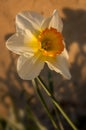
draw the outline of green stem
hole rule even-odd
[[[55,105],[61,113],[63,116],[73,129],[74,130],[79,130],[77,128],[70,119],[60,106],[56,99],[50,92],[50,91],[45,85],[42,80],[38,77],[37,78],[37,79],[40,84],[49,96],[51,97],[53,104],[55,104]]]
[[[61,130],[65,130],[64,129],[63,125],[59,116],[59,112],[58,114],[57,109],[54,103],[53,103],[56,116],[56,117],[58,121],[59,126]]]
[[[39,88],[37,84],[36,80],[32,80],[33,86],[35,86],[35,88],[39,97],[41,102],[45,109],[53,125],[56,130],[60,130],[59,129],[52,116],[49,111],[49,110],[45,101]]]
[[[56,107],[54,103],[53,106],[57,120],[58,120],[58,123],[60,130],[64,130],[64,128],[59,115],[59,112],[58,112]],[[52,77],[51,72],[49,72],[48,75],[49,85],[49,89],[52,95],[54,94],[54,89]]]

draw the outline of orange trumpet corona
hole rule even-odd
[[[38,38],[38,39],[41,44],[41,48],[40,49],[43,53],[43,55],[47,56],[51,56],[52,57],[62,53],[63,49],[64,51],[63,37],[61,33],[56,30],[56,29],[51,27],[50,29],[47,28],[41,32]]]

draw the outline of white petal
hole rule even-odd
[[[24,53],[28,53],[32,54],[33,52],[33,50],[28,46],[24,44],[25,40],[25,38],[26,36],[21,33],[17,33],[15,34],[8,39],[6,43],[7,48],[15,53],[20,55],[20,54]],[[28,35],[28,42],[29,42],[32,36],[30,32]]]
[[[17,68],[19,76],[23,79],[28,80],[30,80],[36,78],[39,74],[41,70],[42,70],[44,66],[44,62],[42,62],[40,58],[36,56],[25,58],[27,57],[21,56],[20,56],[18,60]]]
[[[18,31],[25,30],[26,29],[31,30],[34,34],[34,31],[38,30],[40,27],[41,23],[43,19],[43,18],[40,14],[33,12],[28,11],[24,11],[24,12],[17,14],[16,19],[17,32]]]
[[[65,47],[62,53],[62,57],[63,55],[68,61],[69,57],[68,52],[66,49],[66,47]],[[63,42],[64,46],[66,46],[64,39]]]
[[[41,14],[34,12],[28,11],[27,13],[25,12],[27,17],[31,20],[31,22],[35,21],[33,22],[37,24],[40,26],[41,23],[44,18]]]
[[[56,28],[59,32],[62,32],[63,26],[62,20],[61,19],[59,15],[58,14],[57,10],[54,10],[51,20],[49,26],[50,27]]]
[[[57,31],[62,32],[63,26],[62,20],[61,19],[59,15],[58,14],[57,10],[54,10],[54,11],[51,17],[49,17],[43,21],[42,26],[42,28],[48,28],[52,27],[57,29]]]
[[[63,53],[62,51],[62,56],[66,58],[68,61],[69,57],[68,53],[65,47]]]
[[[42,22],[41,27],[43,29],[45,29],[49,27],[50,20],[51,22],[51,17],[47,17],[49,18],[45,18]]]
[[[58,73],[62,74],[65,78],[70,79],[71,77],[68,67],[68,63],[66,58],[64,57],[62,56],[64,55],[60,55],[55,58],[51,58],[47,60],[49,61],[46,61],[50,69],[56,71]]]

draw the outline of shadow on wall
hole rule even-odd
[[[21,103],[26,101],[23,101],[22,97],[21,96],[22,91],[24,88],[23,82],[18,76],[16,70],[16,66],[15,62],[16,60],[16,56],[10,52],[9,53],[11,62],[10,63],[7,71],[5,72],[6,78],[4,78],[0,77],[0,90],[3,85],[3,91],[2,89],[3,93],[5,89],[6,91],[5,87],[7,87],[7,89],[6,93],[10,93],[12,95],[9,95],[13,98],[16,104],[17,105],[23,107],[22,104],[23,106],[23,103]],[[22,102],[16,102],[16,101],[20,100],[20,97],[22,101]]]
[[[72,55],[74,55],[74,59],[72,63],[71,64],[71,68],[72,80],[70,81],[73,85],[74,86],[74,90],[77,96],[78,108],[78,113],[79,115],[81,110],[82,112],[85,117],[85,119],[83,116],[84,121],[82,120],[83,121],[79,120],[83,123],[78,124],[81,125],[80,128],[80,129],[82,128],[83,130],[86,129],[86,124],[85,126],[86,119],[86,93],[85,95],[86,91],[86,10],[79,9],[75,10],[73,10],[69,8],[65,8],[64,7],[63,12],[65,16],[63,19],[64,26],[63,31],[63,33],[67,47],[69,51],[69,53],[72,52],[70,57],[72,57]],[[71,51],[71,47],[73,46],[72,51]],[[83,127],[83,128],[81,127],[82,125]],[[69,89],[71,89],[70,87]],[[71,59],[70,60],[71,62]]]
[[[86,43],[86,25],[85,27],[86,23],[86,11],[84,10],[79,10],[81,9],[77,10],[73,10],[68,8],[64,8],[63,11],[64,15],[65,13],[65,18],[63,19],[64,25],[63,32],[64,36],[67,41],[68,45],[69,45],[74,42],[77,42],[78,43],[82,53],[84,53],[83,51],[83,47]]]
[[[86,90],[86,62],[86,11],[84,10],[79,9],[77,10],[73,10],[68,8],[64,8],[63,11],[63,12],[65,16],[65,18],[63,20],[64,25],[63,32],[64,37],[67,45],[67,47],[69,51],[69,53],[72,52],[70,57],[74,56],[74,60],[71,65],[71,67],[72,79],[77,86],[78,86],[78,90],[79,98],[81,98],[84,93],[82,92]],[[85,98],[82,100],[86,101],[86,97],[82,97]],[[71,51],[71,47],[73,46],[72,51]],[[80,88],[81,91],[79,91]],[[77,45],[77,49],[76,47]],[[71,62],[71,59],[70,60]]]

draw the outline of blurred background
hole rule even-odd
[[[40,76],[47,85],[48,86],[53,86],[54,92],[55,90],[55,95],[58,100],[65,111],[80,130],[86,130],[86,1],[84,0],[70,0],[72,1],[66,0],[0,0],[0,130],[4,130],[6,123],[3,119],[9,116],[12,111],[12,117],[11,117],[14,121],[16,115],[18,120],[24,124],[33,124],[33,122],[29,121],[28,122],[26,111],[26,104],[28,104],[33,112],[44,126],[46,126],[48,130],[54,130],[54,129],[47,115],[40,102],[32,85],[31,81],[25,81],[19,78],[18,74],[17,73],[16,67],[18,56],[9,51],[6,47],[6,41],[14,32],[15,34],[15,17],[17,13],[25,10],[29,10],[38,12],[44,16],[46,17],[52,14],[53,10],[57,9],[62,20],[64,24],[63,30],[63,34],[66,44],[69,55],[70,71],[72,76],[71,80],[64,80],[62,76],[53,72],[50,71],[46,64],[45,66],[40,75]],[[55,116],[49,97],[43,92],[45,98],[52,114]],[[66,130],[71,130],[70,126],[66,122],[61,115],[60,115]],[[29,130],[29,127],[26,129]],[[13,108],[12,110],[9,108]]]

